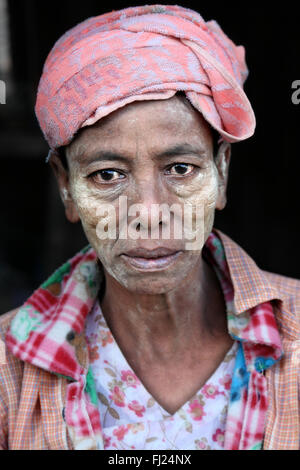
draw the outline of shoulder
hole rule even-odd
[[[291,295],[295,295],[300,296],[300,280],[282,275],[265,271],[263,271],[264,273],[268,278],[270,282],[283,292]]]
[[[292,309],[296,314],[300,318],[300,280],[293,278],[265,271],[263,272],[271,284],[279,291],[282,296],[282,298],[289,302]]]
[[[6,333],[13,319],[17,313],[19,309],[15,309],[0,316],[0,385],[0,398],[3,398],[3,393],[8,390],[13,394],[17,392],[20,387],[22,379],[23,371],[23,364],[21,360],[16,357],[7,349],[5,339]]]
[[[17,313],[19,309],[20,308],[16,308],[0,316],[0,342],[1,340],[4,341],[5,339],[5,335],[13,319]]]
[[[300,281],[296,279],[274,273],[264,272],[266,278],[271,284],[275,286],[279,294],[278,296],[282,301],[279,308],[274,309],[283,339],[294,342],[293,348],[298,348],[300,337]]]
[[[246,251],[229,237],[219,230],[214,230],[221,240],[223,245],[233,284],[237,287],[236,302],[241,310],[251,308],[254,302],[261,303],[270,300],[279,300],[279,311],[278,318],[284,329],[289,331],[294,338],[300,339],[300,280],[283,275],[266,271],[258,267],[255,261],[250,257]]]

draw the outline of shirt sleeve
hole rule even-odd
[[[8,429],[7,412],[7,408],[4,402],[1,390],[1,382],[0,384],[0,450],[4,450],[8,449]],[[0,366],[0,377],[1,375],[1,364]]]

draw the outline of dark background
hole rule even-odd
[[[300,167],[299,163],[300,107],[292,103],[292,82],[300,78],[300,59],[299,16],[294,4],[285,2],[272,7],[267,3],[255,4],[251,2],[182,2],[174,2],[197,10],[205,20],[216,19],[224,31],[234,42],[245,46],[247,63],[250,72],[245,89],[257,117],[257,128],[254,137],[232,146],[232,159],[228,192],[228,205],[223,212],[217,213],[215,225],[239,243],[256,261],[261,268],[284,275],[300,278],[299,255],[299,201]],[[46,2],[38,0],[8,0],[12,66],[6,105],[0,105],[0,162],[1,182],[0,191],[1,211],[0,266],[0,313],[19,306],[57,267],[87,243],[80,225],[72,225],[66,221],[50,167],[44,163],[49,148],[43,138],[34,113],[35,96],[44,61],[57,39],[68,29],[87,18],[109,11],[152,2],[115,2],[103,3],[93,0],[78,2],[65,0]]]

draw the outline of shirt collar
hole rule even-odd
[[[221,285],[222,290],[226,306],[228,331],[231,336],[243,343],[246,364],[248,371],[255,370],[260,372],[274,364],[277,360],[281,358],[283,352],[279,333],[274,312],[272,300],[275,300],[272,296],[267,298],[263,295],[257,298],[256,304],[249,303],[251,306],[243,311],[236,312],[236,293],[234,285],[222,240],[218,235],[218,232],[214,231],[209,236],[203,251],[203,256],[208,260],[215,271]],[[242,263],[242,257],[234,259],[236,263],[238,262]],[[249,285],[251,285],[251,279],[248,279]],[[254,262],[248,257],[250,261]]]
[[[6,345],[13,355],[24,361],[46,370],[66,377],[71,380],[78,381],[82,375],[86,373],[88,365],[88,358],[84,335],[85,320],[87,315],[93,307],[102,279],[102,273],[98,266],[96,253],[92,248],[88,247],[78,253],[60,268],[45,282],[33,294],[18,311],[14,317],[6,334]]]
[[[281,291],[273,284],[272,284],[264,271],[260,270],[252,258],[238,245],[225,234],[218,230],[214,229],[213,231],[218,237],[222,243],[230,277],[233,286],[234,294],[234,300],[235,312],[238,315],[264,302],[272,300],[284,301],[285,297]]]
[[[84,330],[86,317],[93,307],[104,276],[102,266],[97,260],[97,255],[91,247],[86,247],[60,268],[45,282],[33,294],[17,312],[6,334],[6,343],[9,350],[17,357],[22,360],[49,371],[66,377],[71,380],[78,380],[82,374],[86,374],[88,363],[88,354],[85,341]],[[225,277],[221,276],[223,280],[223,292],[226,286],[232,286],[232,311],[227,313],[232,314],[233,322],[229,323],[229,331],[239,339],[247,341],[258,341],[278,349],[276,354],[279,358],[280,338],[273,334],[270,342],[268,334],[258,337],[252,338],[244,327],[242,313],[266,301],[280,298],[278,291],[269,283],[264,274],[241,248],[219,231],[214,230],[210,235],[205,246],[204,252],[209,255],[214,263],[217,272],[225,273]],[[230,299],[226,298],[227,310],[230,305]],[[241,322],[236,321],[241,314]]]

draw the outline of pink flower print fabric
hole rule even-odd
[[[90,356],[90,361],[99,400],[99,409],[103,434],[105,450],[136,450],[157,449],[164,450],[171,449],[190,450],[223,449],[224,443],[225,428],[231,381],[237,349],[236,341],[222,362],[204,386],[173,415],[169,414],[150,394],[130,367],[118,345],[111,333],[102,313],[100,305],[97,301],[87,319],[86,333]]]

